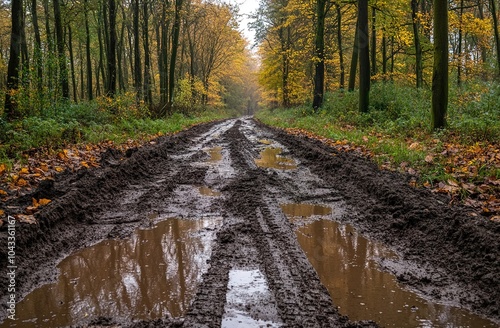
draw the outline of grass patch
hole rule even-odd
[[[468,181],[477,182],[489,177],[500,177],[497,159],[479,158],[495,156],[494,152],[499,150],[500,130],[500,85],[491,83],[474,83],[450,90],[448,121],[449,125],[448,129],[437,132],[430,131],[431,90],[399,86],[392,83],[381,83],[372,84],[370,112],[361,114],[358,110],[358,92],[332,92],[326,94],[323,108],[318,112],[313,112],[309,104],[290,109],[261,110],[256,116],[265,123],[283,128],[303,129],[322,137],[343,141],[368,149],[375,161],[382,166],[406,171],[410,168],[419,172],[421,183],[434,184],[438,181],[443,181],[460,177],[458,171],[462,170]],[[470,167],[472,172],[464,172]],[[457,152],[464,156],[455,156]]]
[[[224,110],[205,110],[189,115],[175,113],[171,116],[159,119],[151,118],[147,110],[136,106],[132,103],[119,98],[113,103],[105,99],[79,104],[61,104],[57,108],[11,122],[7,122],[0,117],[0,164],[5,164],[10,168],[15,161],[23,160],[22,154],[29,150],[40,148],[59,149],[70,144],[87,143],[98,143],[105,140],[110,140],[116,143],[123,143],[130,139],[147,139],[153,135],[174,133],[195,124],[228,117],[229,116]]]

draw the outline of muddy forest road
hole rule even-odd
[[[483,218],[469,215],[470,210],[448,207],[446,198],[410,187],[406,176],[379,170],[372,162],[352,154],[340,153],[315,140],[291,135],[265,126],[249,117],[196,126],[173,136],[159,138],[154,144],[123,154],[113,150],[103,154],[101,168],[61,174],[54,183],[45,183],[33,194],[12,201],[4,206],[9,211],[20,211],[34,198],[48,198],[54,200],[37,214],[38,224],[32,225],[17,223],[16,228],[16,298],[24,298],[16,307],[16,322],[7,318],[8,283],[6,269],[2,263],[0,290],[2,309],[0,327],[112,326],[141,327],[171,326],[176,327],[378,327],[496,327],[500,321],[500,225]],[[7,263],[6,247],[1,249],[1,262]],[[6,240],[6,226],[0,231],[2,240]],[[387,295],[377,300],[383,289],[389,290]]]

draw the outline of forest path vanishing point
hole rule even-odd
[[[18,214],[35,198],[53,199],[37,214],[38,224],[16,224],[16,297],[21,300],[16,307],[16,322],[7,318],[8,282],[6,268],[2,264],[0,327],[118,326],[127,327],[378,327],[496,327],[500,321],[500,225],[469,213],[468,209],[448,206],[446,197],[410,187],[408,176],[380,170],[370,161],[352,154],[338,152],[316,140],[286,134],[247,117],[200,125],[173,136],[161,137],[152,144],[123,154],[112,150],[102,154],[101,168],[61,174],[53,183],[43,183],[34,194],[12,200],[5,207]],[[0,254],[2,263],[6,263],[7,252],[4,246]],[[5,224],[0,232],[3,242],[8,237]]]

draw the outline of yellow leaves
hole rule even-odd
[[[0,190],[0,196],[6,196],[9,194],[7,192],[1,189]]]
[[[4,174],[6,172],[6,168],[7,169],[5,164],[0,164],[0,176]]]

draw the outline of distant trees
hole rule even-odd
[[[250,60],[251,54],[243,49],[246,45],[237,25],[237,12],[233,6],[218,0],[85,0],[81,2],[73,0],[31,0],[29,4],[23,4],[21,0],[13,0],[9,3],[0,0],[0,91],[5,97],[4,107],[0,105],[0,112],[13,119],[18,114],[29,115],[43,112],[59,101],[91,100],[97,97],[113,97],[118,94],[134,95],[137,103],[145,103],[155,115],[164,115],[176,109],[189,110],[197,106],[228,106],[228,101],[240,111],[246,111],[251,95],[246,93],[244,85],[252,80],[254,66],[243,64]],[[236,90],[240,97],[227,97],[228,90]],[[12,36],[10,43],[3,39],[7,33]],[[12,17],[12,22],[5,21],[3,17]],[[236,77],[248,76],[248,81]]]

